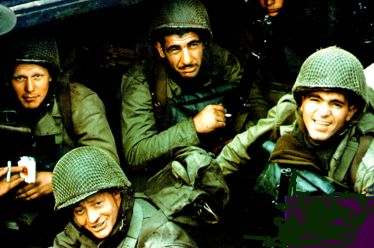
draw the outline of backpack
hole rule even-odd
[[[144,192],[161,211],[166,215],[169,220],[182,224],[193,226],[197,226],[201,224],[215,224],[219,222],[221,210],[225,207],[229,200],[229,189],[225,181],[221,170],[218,164],[211,154],[198,147],[192,146],[181,147],[173,151],[173,161],[169,162],[165,167],[147,181],[147,187]]]

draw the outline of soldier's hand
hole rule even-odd
[[[4,167],[0,168],[0,196],[4,195],[10,191],[12,189],[24,181],[24,179],[20,177],[19,173],[23,170],[23,167],[15,166],[13,167],[11,167],[11,176],[9,182],[7,180],[6,176],[8,172],[8,167]]]
[[[17,191],[16,199],[28,200],[32,200],[42,196],[45,195],[52,193],[52,172],[36,172],[36,179],[35,183],[32,183],[28,184],[24,187]]]
[[[197,114],[193,119],[195,127],[197,133],[203,134],[205,133],[209,133],[219,128],[222,128],[226,126],[225,109],[223,105],[222,104],[218,104],[216,105],[208,105]]]

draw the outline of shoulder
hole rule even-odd
[[[95,92],[87,86],[84,85],[76,82],[73,82],[69,84],[70,86],[70,93],[72,98],[82,99],[88,96],[93,95],[97,95],[96,92]]]
[[[224,63],[226,63],[231,62],[228,64],[233,63],[239,63],[239,61],[234,54],[229,51],[228,49],[224,48],[217,44],[213,42],[209,44],[208,49],[209,57],[214,59],[215,60],[219,60],[223,62]]]
[[[91,247],[96,246],[95,243],[78,230],[72,223],[68,223],[64,230],[55,236],[54,243],[53,247],[83,247],[83,246],[87,247]]]
[[[79,83],[73,82],[74,83],[70,83],[70,92],[71,106],[73,113],[79,113],[78,115],[84,114],[85,115],[92,111],[97,111],[97,109],[100,109],[100,111],[104,111],[104,104],[103,102],[96,92],[89,88],[89,87]]]
[[[293,97],[292,94],[287,94],[282,97],[281,97],[277,103],[277,105],[270,110],[269,109],[268,115],[274,115],[275,124],[276,126],[293,124],[292,123],[294,122],[296,118],[295,114],[297,110],[297,106],[296,102]]]
[[[136,62],[127,72],[125,72],[122,76],[122,86],[132,84],[144,84],[147,80],[146,69],[146,65],[147,61],[143,60]]]
[[[370,134],[374,136],[374,113],[371,112],[367,112],[361,117],[358,123],[358,127],[361,133],[365,135],[368,134]]]

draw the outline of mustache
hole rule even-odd
[[[182,70],[191,68],[196,67],[196,64],[188,64],[190,65],[185,65],[178,68]]]

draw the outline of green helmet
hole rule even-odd
[[[16,24],[17,19],[15,14],[12,10],[5,6],[0,4],[0,35],[7,33],[13,29]]]
[[[156,31],[167,29],[195,29],[205,31],[212,37],[213,36],[210,23],[209,17],[207,11],[205,7],[200,1],[196,0],[168,0],[163,2],[159,13],[155,17],[152,23],[150,31],[151,36]]]
[[[123,189],[127,189],[132,186],[119,164],[108,154],[98,148],[90,146],[82,146],[74,149],[65,154],[57,163],[53,171],[52,182],[52,187],[55,200],[55,211],[75,204],[95,193],[101,190],[116,188]]]
[[[7,61],[5,62],[12,64],[24,63],[39,64],[53,70],[53,74],[54,73],[60,70],[60,61],[58,49],[56,41],[53,37],[47,35],[41,34],[36,35],[30,34],[31,35],[26,34],[25,37],[21,36],[17,37],[16,42],[13,41],[10,45],[6,57]]]
[[[364,73],[364,68],[358,59],[352,54],[347,51],[335,46],[331,46],[317,51],[307,58],[302,65],[295,83],[292,89],[293,94],[295,99],[300,106],[301,102],[302,92],[315,89],[339,90],[350,93],[358,99],[361,100],[364,106],[369,103],[370,100],[367,95],[367,86]]]

